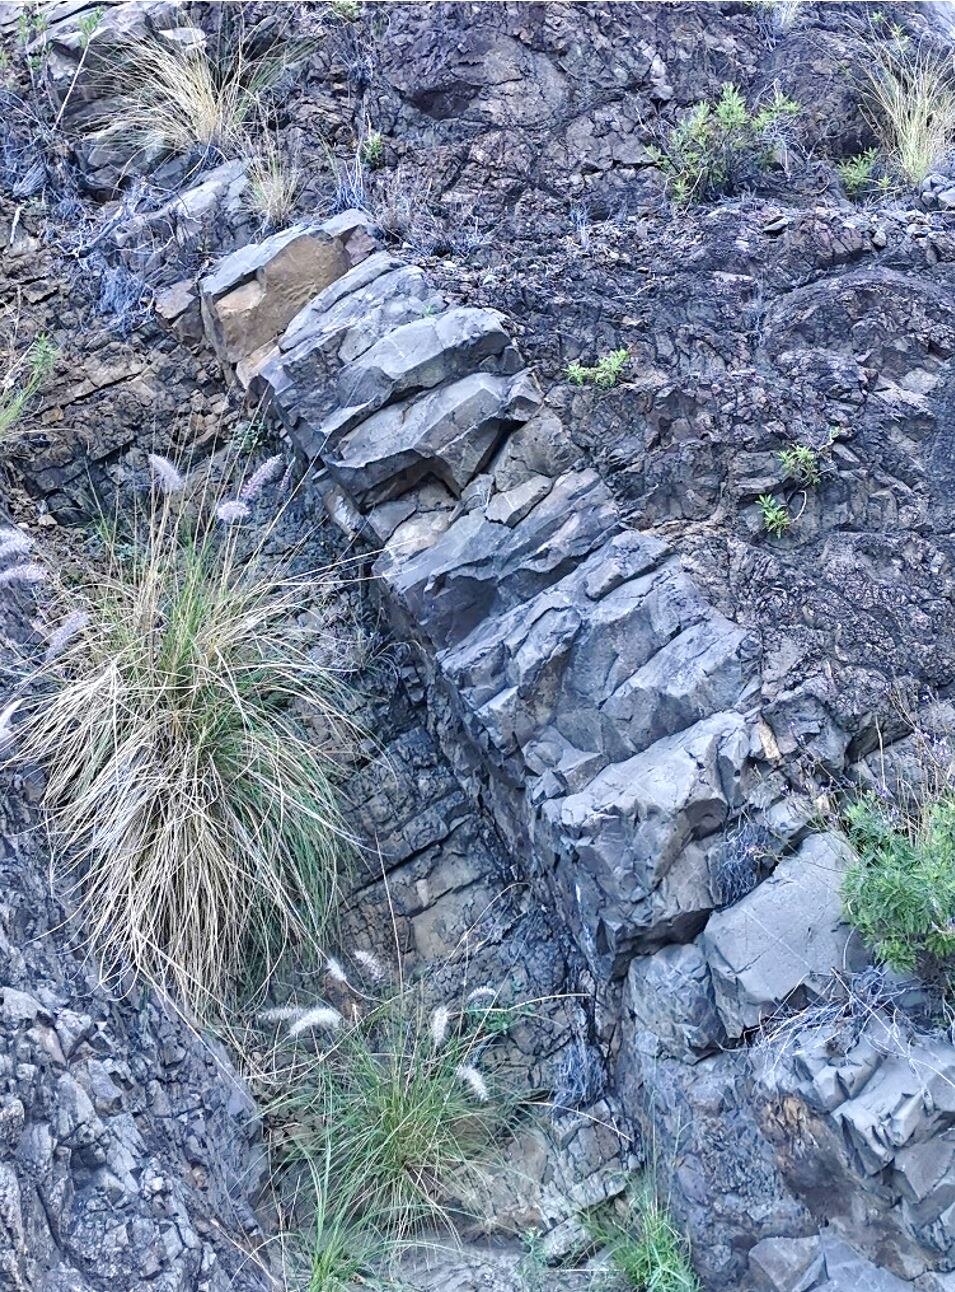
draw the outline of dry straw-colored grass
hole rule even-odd
[[[111,55],[109,63],[96,69],[115,101],[109,120],[96,123],[108,127],[115,138],[124,140],[135,153],[169,152],[186,156],[197,149],[236,156],[241,154],[250,123],[262,115],[267,98],[292,63],[306,52],[302,44],[278,37],[267,50],[250,53],[241,30],[220,48],[210,48],[210,41],[186,49],[163,41],[160,37],[142,39]]]
[[[200,1013],[220,1004],[240,978],[260,986],[280,949],[291,940],[315,940],[335,907],[339,870],[348,839],[335,789],[338,760],[354,734],[341,706],[343,680],[316,654],[314,631],[299,627],[303,610],[321,610],[335,577],[296,574],[266,553],[271,525],[253,537],[241,522],[252,510],[251,483],[260,490],[275,468],[258,472],[235,500],[203,495],[189,502],[177,469],[157,457],[150,507],[127,526],[108,523],[106,569],[96,569],[69,601],[72,629],[55,634],[19,731],[18,756],[37,760],[48,772],[45,796],[61,854],[75,873],[83,912],[107,979],[130,970],[173,991],[184,1005]],[[324,738],[309,737],[299,714],[318,714]]]
[[[248,204],[266,228],[278,228],[287,223],[293,211],[303,180],[303,173],[296,155],[285,153],[268,124],[264,122],[257,135],[246,141],[246,154],[248,158]]]
[[[955,139],[955,83],[950,60],[943,59],[936,50],[901,40],[891,45],[876,43],[869,49],[865,88],[871,119],[894,166],[909,184],[917,184],[946,160]]]

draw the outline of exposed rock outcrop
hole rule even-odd
[[[848,857],[834,836],[807,833],[812,810],[776,770],[779,751],[762,715],[759,642],[707,602],[667,543],[626,527],[600,476],[567,460],[560,423],[521,365],[499,314],[450,306],[426,286],[420,272],[379,251],[315,293],[258,373],[257,384],[297,445],[327,471],[326,505],[346,531],[382,548],[373,566],[394,624],[419,650],[432,721],[463,782],[488,812],[540,895],[557,910],[605,993],[628,972],[627,999],[615,1076],[622,1107],[654,1124],[677,1187],[675,1203],[695,1233],[698,1264],[711,1287],[736,1287],[748,1268],[747,1250],[783,1232],[800,1238],[842,1213],[847,1234],[865,1249],[868,1239],[852,1218],[876,1208],[899,1234],[891,1264],[909,1276],[948,1258],[926,1229],[896,1218],[897,1195],[872,1189],[870,1170],[842,1161],[843,1205],[834,1206],[822,1181],[822,1153],[804,1174],[792,1169],[793,1137],[778,1128],[778,1091],[755,1085],[746,1049],[733,1048],[770,1015],[823,1000],[837,975],[864,964],[864,956],[840,922],[839,883]],[[510,391],[516,382],[522,402],[476,404],[461,418],[461,390]],[[944,1144],[944,1118],[921,1136],[923,1170]],[[861,1096],[868,1118],[885,1127],[877,1082]],[[745,838],[766,840],[766,856],[748,872]],[[925,1187],[936,1215],[946,1205],[939,1171]],[[555,439],[543,449],[535,427],[548,420]],[[841,1116],[832,1107],[826,1133],[837,1140]]]

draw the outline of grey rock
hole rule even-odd
[[[749,1266],[754,1292],[810,1292],[825,1275],[824,1257],[818,1236],[802,1238],[767,1238],[754,1245],[749,1251]]]
[[[669,945],[649,956],[638,956],[632,961],[627,975],[624,1005],[638,1031],[646,1034],[647,1053],[661,1052],[690,1063],[721,1049],[727,1042],[725,1030],[716,1009],[708,964],[696,943]],[[642,1043],[635,1035],[634,1044]]]
[[[333,406],[338,410],[329,416],[316,434],[323,439],[349,430],[393,399],[417,391],[429,390],[445,382],[470,374],[479,369],[513,375],[519,366],[501,315],[493,311],[457,306],[435,316],[424,317],[397,327],[379,340],[361,356],[344,365],[337,376]]]
[[[840,881],[853,858],[848,845],[835,835],[811,835],[794,855],[781,861],[771,877],[730,909],[711,915],[700,942],[712,973],[717,1007],[730,1037],[739,1037],[785,1003],[803,1003],[819,995],[831,979],[832,971],[846,967],[852,956],[851,931],[841,921]]]
[[[322,455],[329,471],[362,507],[399,496],[428,475],[436,477],[458,495],[485,463],[508,425],[527,418],[540,400],[533,387],[522,375],[514,378],[476,372],[411,401],[387,406],[344,435],[332,436]]]

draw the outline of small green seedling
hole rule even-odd
[[[822,476],[818,453],[808,445],[798,444],[778,451],[777,457],[783,469],[784,475],[804,487],[814,487],[820,483]]]
[[[756,500],[760,509],[765,530],[773,537],[779,537],[789,528],[792,522],[790,514],[786,507],[778,502],[771,494],[763,494]]]
[[[586,366],[576,362],[569,363],[565,370],[565,377],[572,385],[583,386],[590,383],[602,389],[608,389],[614,387],[630,359],[629,351],[624,347],[601,357],[594,366]]]
[[[875,148],[871,148],[852,156],[837,164],[836,168],[844,185],[847,195],[853,199],[861,197],[872,187],[881,182],[873,179],[873,171],[878,160],[878,153]]]
[[[363,139],[360,146],[360,152],[362,160],[370,169],[377,169],[382,163],[384,155],[384,138],[380,131],[370,131]]]

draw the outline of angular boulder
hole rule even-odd
[[[280,335],[305,304],[374,250],[366,216],[350,210],[320,224],[296,224],[256,244],[246,246],[225,257],[200,283],[200,297],[207,336],[220,359],[246,386],[271,353]]]
[[[831,981],[833,971],[845,969],[861,955],[851,930],[842,920],[840,885],[853,856],[847,842],[833,833],[811,835],[792,856],[785,858],[770,877],[732,907],[711,916],[700,942],[712,973],[717,1007],[730,1037],[740,1037],[785,1004],[800,1006],[821,995]]]

